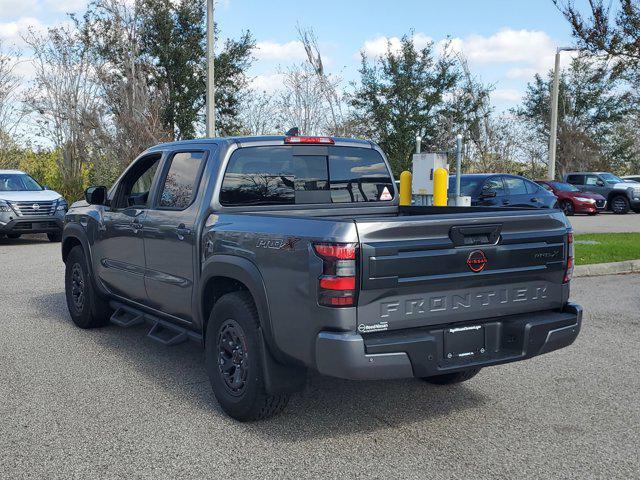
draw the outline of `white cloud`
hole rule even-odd
[[[261,60],[302,60],[306,59],[306,54],[303,46],[300,41],[292,41],[285,43],[280,43],[269,41],[257,42],[255,54]]]
[[[264,74],[253,77],[250,83],[250,87],[254,90],[262,92],[272,93],[280,89],[283,84],[284,74],[280,73],[273,73],[269,74]]]
[[[361,51],[355,54],[354,57],[359,58],[360,56],[360,52],[362,52],[368,57],[379,57],[384,55],[389,48],[395,53],[399,52],[401,44],[401,39],[396,36],[393,37],[379,36],[373,39],[365,41]],[[419,49],[423,48],[429,44],[432,40],[430,37],[422,33],[415,33],[412,38],[415,46]]]
[[[22,37],[27,34],[30,28],[36,31],[43,31],[46,27],[37,19],[33,17],[22,17],[17,20],[10,22],[0,23],[0,40],[7,46],[23,46],[24,44]]]
[[[522,92],[515,89],[496,89],[491,93],[491,97],[495,100],[501,101],[505,102],[516,103],[520,101],[522,97]]]

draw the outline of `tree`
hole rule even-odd
[[[640,65],[640,4],[634,0],[589,0],[589,12],[587,18],[576,5],[574,0],[552,0],[570,23],[573,35],[576,39],[580,48],[599,55],[605,53],[610,59],[614,60],[614,72],[636,76]],[[612,2],[617,4],[614,9]]]
[[[559,85],[558,140],[557,156],[558,172],[561,176],[569,170],[608,169],[618,170],[623,167],[624,160],[621,155],[619,138],[615,134],[618,127],[625,119],[629,109],[628,94],[618,90],[618,78],[602,64],[597,63],[592,59],[577,58],[571,64],[568,70],[561,72]],[[517,110],[518,116],[528,124],[536,133],[538,142],[543,143],[549,138],[550,120],[550,91],[553,75],[551,71],[545,80],[540,75],[536,75],[533,82],[529,83],[522,106]]]
[[[140,18],[137,7],[126,0],[98,0],[89,6],[81,21],[77,21],[85,47],[92,53],[92,61],[96,68],[96,78],[101,88],[108,116],[99,138],[102,159],[93,165],[92,174],[99,182],[108,184],[141,152],[157,143],[173,140],[173,130],[165,129],[163,113],[167,100],[167,89],[160,89],[150,83],[150,78],[154,77],[155,69],[152,57],[143,53],[140,47]]]
[[[92,159],[95,154],[96,136],[99,132],[103,123],[104,107],[100,88],[95,76],[95,70],[90,53],[79,37],[79,32],[71,27],[63,26],[49,29],[45,34],[38,34],[31,30],[25,40],[32,50],[33,54],[34,81],[25,98],[25,103],[36,116],[41,134],[50,141],[58,152],[58,165],[64,188],[62,192],[67,198],[76,199],[81,195]]]
[[[439,114],[444,106],[444,96],[452,91],[458,79],[458,74],[455,68],[455,60],[446,52],[438,58],[434,58],[434,47],[432,43],[418,51],[411,38],[406,35],[402,38],[399,51],[393,51],[389,43],[385,56],[374,59],[371,64],[363,53],[360,71],[360,82],[350,96],[348,101],[354,110],[354,123],[359,126],[360,134],[365,137],[374,139],[387,152],[395,174],[411,167],[411,155],[414,149],[416,134],[421,133],[426,146],[434,145],[437,139]]]
[[[19,103],[18,89],[21,83],[22,79],[16,72],[16,68],[19,64],[21,60],[18,52],[3,49],[5,48],[0,40],[0,166],[11,166],[11,163],[16,160],[12,154],[16,151],[18,146],[15,139],[16,130],[24,116],[24,112]]]
[[[163,114],[164,127],[172,131],[177,139],[194,138],[202,122],[202,113],[205,100],[205,58],[206,37],[204,0],[140,0],[138,11],[140,16],[142,52],[153,59],[155,67],[152,77],[153,87],[167,92],[167,99]],[[255,43],[250,33],[246,32],[237,40],[227,40],[222,51],[215,57],[216,73],[215,79],[216,95],[216,120],[217,134],[226,135],[238,133],[240,126],[238,119],[241,92],[247,85],[245,73],[251,62],[251,53]]]

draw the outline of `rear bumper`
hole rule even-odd
[[[63,218],[56,216],[26,216],[12,219],[6,223],[0,222],[0,234],[8,234],[12,233],[19,234],[44,233],[61,232],[63,227]]]
[[[316,340],[316,367],[321,374],[347,379],[364,380],[433,376],[462,370],[473,367],[482,367],[507,363],[529,358],[568,346],[577,338],[581,327],[582,309],[579,305],[567,304],[563,311],[546,311],[485,320],[474,323],[484,325],[486,351],[482,354],[471,358],[457,359],[446,359],[444,352],[444,331],[449,325],[378,333],[362,336],[356,333],[320,332]]]

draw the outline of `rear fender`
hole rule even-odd
[[[269,306],[263,278],[255,264],[245,258],[229,255],[213,255],[204,263],[199,290],[200,295],[199,308],[199,317],[203,319],[203,331],[206,335],[205,322],[209,319],[204,310],[204,299],[207,294],[206,287],[210,279],[214,277],[228,277],[245,285],[252,296],[256,305],[258,312],[260,327],[258,335],[262,343],[262,362],[265,367],[264,376],[267,391],[273,394],[284,393],[291,393],[303,389],[306,378],[306,369],[297,365],[278,348],[273,336]]]

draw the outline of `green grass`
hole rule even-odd
[[[640,259],[640,233],[602,233],[598,234],[576,234],[574,238],[576,242],[575,247],[575,265],[582,265],[613,262]],[[590,241],[599,242],[596,244],[581,244],[580,241]]]

